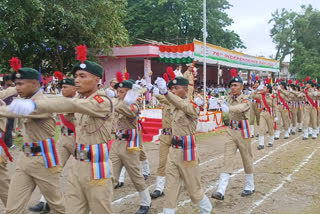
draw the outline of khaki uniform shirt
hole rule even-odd
[[[164,95],[160,95],[157,97],[158,101],[162,104],[162,127],[163,129],[172,128],[172,123],[170,111],[171,111],[170,103],[169,102]]]
[[[116,99],[115,100],[115,111],[117,114],[117,116],[116,121],[117,119],[116,128],[118,130],[122,130],[137,129],[137,122],[140,111],[138,104],[133,104],[129,106],[122,100]]]
[[[230,120],[240,121],[241,120],[246,120],[248,119],[248,115],[250,108],[250,103],[248,98],[249,97],[245,95],[241,93],[241,94],[234,99],[233,100],[233,96],[228,96],[227,101],[229,105],[229,116]]]
[[[14,87],[10,87],[5,90],[0,91],[0,99],[3,100],[7,98],[8,97],[13,96],[17,94],[16,88]],[[0,117],[0,132],[4,132],[6,129],[7,118],[5,117]],[[4,103],[3,103],[4,105],[6,104]]]
[[[169,93],[165,96],[167,99],[172,105],[171,111],[172,125],[172,133],[173,135],[181,137],[182,136],[193,135],[196,133],[196,129],[198,122],[199,115],[200,111],[198,107],[187,99],[183,99],[175,95],[170,92],[167,92]]]
[[[108,142],[111,138],[111,125],[114,115],[113,116],[114,109],[113,102],[108,98],[104,92],[97,91],[87,98],[85,99],[80,97],[76,98],[67,98],[63,97],[51,98],[45,101],[36,101],[36,109],[35,113],[48,112],[71,113],[75,113],[76,138],[76,142],[80,144],[91,145],[95,144],[99,144]]]
[[[193,85],[194,83],[194,78],[193,73],[187,70],[187,71],[184,72],[183,77],[187,79],[188,79],[189,83],[189,85]]]

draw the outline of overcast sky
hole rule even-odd
[[[271,54],[275,54],[275,46],[272,42],[270,35],[270,29],[272,28],[272,24],[268,24],[268,22],[271,18],[271,13],[278,9],[286,8],[291,10],[301,12],[300,5],[305,4],[311,4],[315,8],[320,9],[320,0],[230,0],[228,2],[234,6],[229,10],[227,10],[228,15],[234,20],[234,24],[228,28],[233,30],[240,35],[240,37],[247,49],[243,49],[242,52],[255,56],[262,55],[268,58]]]

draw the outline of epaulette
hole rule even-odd
[[[196,105],[198,104],[193,103],[195,102],[190,101],[190,102],[194,107],[195,108],[199,107]]]

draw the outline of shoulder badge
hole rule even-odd
[[[94,98],[98,103],[103,103],[104,101],[99,95],[95,95]]]
[[[135,104],[131,104],[130,106],[132,111],[134,111],[135,110],[134,105]]]
[[[245,99],[244,100],[243,98],[242,103],[249,103],[249,100]]]

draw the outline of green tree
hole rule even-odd
[[[3,72],[8,72],[9,65],[8,60],[13,56],[19,57],[22,61],[22,66],[29,66],[35,68],[42,67],[42,72],[53,73],[56,69],[65,72],[69,72],[75,60],[75,46],[81,44],[86,44],[90,51],[89,58],[94,58],[98,49],[106,52],[110,51],[110,47],[118,45],[123,45],[128,43],[128,35],[123,23],[125,15],[126,0],[98,0],[90,1],[78,0],[74,1],[66,0],[1,0],[0,5],[0,64],[2,64]]]
[[[148,39],[160,41],[164,41],[177,44],[191,43],[194,39],[203,40],[203,10],[202,1],[196,0],[128,0],[128,4],[127,11],[128,13],[125,25],[129,33],[130,38],[130,42],[134,44],[138,43],[137,39]],[[233,31],[226,30],[226,27],[230,26],[234,21],[224,12],[231,7],[227,0],[207,0],[207,28],[208,36],[207,41],[213,44],[232,49],[237,48],[245,48],[238,34]]]

